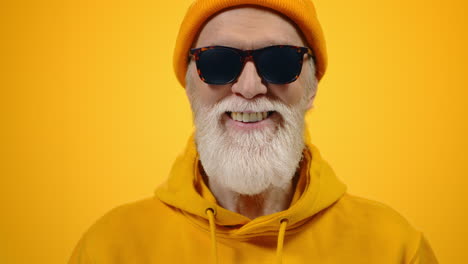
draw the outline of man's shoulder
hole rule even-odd
[[[391,236],[398,236],[405,238],[418,237],[420,232],[401,214],[396,210],[389,206],[381,202],[345,193],[341,199],[337,201],[331,210],[331,213],[342,223],[346,226],[358,228],[358,229],[368,233],[380,234],[384,237]]]
[[[407,259],[411,259],[411,263],[437,263],[436,258],[427,240],[422,232],[416,228],[401,214],[391,207],[383,203],[353,195],[346,193],[335,204],[323,212],[320,221],[324,223],[333,223],[330,227],[330,229],[340,234],[341,239],[349,238],[372,248],[389,249],[381,252],[384,254],[396,249],[401,249],[400,253],[405,255]]]
[[[116,207],[110,210],[93,223],[83,235],[74,250],[69,263],[113,263],[112,258],[117,254],[123,254],[123,251],[131,251],[140,248],[144,245],[152,245],[147,241],[157,238],[161,234],[161,230],[167,229],[166,226],[168,222],[175,223],[182,220],[177,220],[173,216],[178,214],[177,210],[163,203],[155,197],[151,197],[124,204]]]
[[[347,193],[345,193],[341,199],[336,203],[336,208],[349,216],[352,216],[355,221],[377,221],[381,224],[394,224],[404,226],[411,225],[406,218],[396,210],[390,206],[384,203],[369,199]]]
[[[88,240],[98,241],[100,240],[113,241],[117,243],[122,240],[123,241],[133,238],[137,238],[140,234],[143,235],[149,232],[157,232],[156,228],[161,227],[167,220],[173,218],[170,216],[178,213],[173,208],[163,203],[158,198],[151,197],[120,205],[110,210],[93,223],[86,233],[85,235]]]

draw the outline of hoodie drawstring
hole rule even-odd
[[[213,263],[218,264],[217,244],[216,237],[216,228],[215,221],[214,217],[215,213],[214,209],[208,207],[205,211],[208,217],[210,227],[211,239],[212,255]],[[278,234],[277,246],[276,257],[276,264],[282,264],[282,257],[284,240],[286,229],[288,223],[288,219],[282,219],[280,222],[280,228]]]
[[[208,208],[207,210],[206,208],[206,213],[208,216],[210,227],[211,239],[212,253],[213,263],[218,264],[217,244],[216,239],[216,227],[214,217],[214,209],[210,208]]]
[[[278,235],[277,249],[276,256],[276,264],[281,264],[282,262],[282,256],[283,250],[284,238],[288,221],[287,219],[282,219],[280,222],[280,227]]]

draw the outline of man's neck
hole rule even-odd
[[[216,199],[219,205],[231,211],[236,212],[251,219],[261,216],[271,214],[285,210],[289,207],[294,193],[297,175],[294,178],[285,188],[271,187],[259,194],[253,195],[243,195],[235,192],[211,180],[207,177],[204,177],[205,181]]]

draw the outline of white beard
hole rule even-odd
[[[205,171],[210,182],[214,181],[218,185],[222,186],[238,194],[249,195],[259,194],[271,187],[285,189],[289,187],[297,169],[302,156],[302,152],[304,148],[303,134],[304,128],[304,117],[306,110],[307,100],[302,100],[297,105],[289,107],[277,100],[268,99],[264,97],[253,100],[246,100],[236,96],[228,97],[211,107],[205,107],[200,104],[197,95],[189,95],[194,115],[194,120],[196,128],[195,139],[202,166]],[[239,112],[248,111],[260,112],[265,111],[275,111],[281,116],[280,121],[274,128],[270,127],[248,131],[236,131],[226,128],[221,118],[227,111]]]

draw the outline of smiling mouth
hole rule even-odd
[[[263,112],[226,112],[227,115],[233,120],[244,123],[254,123],[262,121],[270,117],[274,112],[275,111],[267,111]]]

